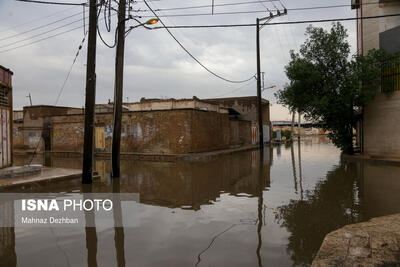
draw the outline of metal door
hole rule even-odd
[[[6,167],[11,165],[11,144],[10,135],[11,131],[10,126],[11,126],[10,121],[10,112],[9,108],[0,107],[0,134],[1,140],[0,147],[1,145],[0,154],[1,159],[0,166],[1,167]]]
[[[104,151],[105,149],[105,127],[103,126],[99,127],[95,127],[95,149],[99,151]]]

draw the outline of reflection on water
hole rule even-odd
[[[263,158],[255,151],[227,155],[211,160],[196,162],[134,162],[127,159],[121,162],[122,178],[112,180],[109,176],[109,161],[96,158],[95,167],[102,178],[88,188],[82,188],[79,182],[61,182],[49,188],[33,188],[28,190],[46,192],[131,192],[140,194],[139,217],[140,223],[139,227],[89,228],[22,229],[0,228],[0,263],[6,266],[208,266],[278,266],[309,265],[327,233],[347,224],[366,220],[372,217],[399,212],[400,167],[362,162],[340,162],[339,151],[325,139],[314,138],[265,150]],[[35,157],[34,162],[66,167],[81,168],[81,158],[46,157]],[[117,204],[113,210],[115,223],[122,221],[121,206]],[[12,213],[13,207],[0,207],[0,213]],[[85,217],[87,221],[97,219],[89,212]],[[19,163],[25,162],[27,158],[16,158]]]

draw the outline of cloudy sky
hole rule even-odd
[[[14,71],[13,81],[14,89],[14,110],[30,104],[27,95],[31,94],[33,104],[54,105],[56,100],[80,44],[84,36],[83,10],[81,6],[63,6],[26,3],[13,0],[0,0],[0,64]],[[231,84],[212,76],[186,54],[164,29],[151,31],[143,28],[136,28],[126,38],[124,84],[124,101],[138,101],[141,97],[152,98],[190,98],[194,96],[202,98],[256,95],[256,84],[254,80],[245,84]],[[176,29],[171,30],[178,40],[198,59],[207,67],[223,77],[233,80],[244,80],[256,74],[255,27],[238,28]],[[304,41],[304,34],[307,24],[266,26],[261,31],[261,65],[265,75],[265,86],[276,85],[274,90],[268,89],[262,95],[271,102],[271,120],[285,120],[290,118],[286,109],[276,103],[274,92],[282,88],[287,81],[283,67],[288,63],[290,50],[297,50]],[[194,9],[157,11],[158,15],[168,17],[161,17],[166,25],[193,25],[254,23],[257,17],[267,16],[266,9],[276,9],[271,2],[257,3],[252,0],[215,0],[215,4],[253,2],[245,5],[219,6],[214,8],[216,13],[227,12],[261,11],[257,13],[222,15],[174,16],[185,14],[211,14],[210,7]],[[350,4],[350,0],[280,0],[289,9],[288,15],[276,18],[271,22],[350,17],[355,17],[355,12],[348,7],[306,10],[290,10],[295,8]],[[115,49],[107,48],[98,38],[97,55],[97,84],[96,103],[104,103],[113,98],[114,70]],[[59,100],[57,105],[81,107],[84,105],[87,42],[85,42]],[[213,0],[156,0],[148,3],[155,9],[210,5]],[[348,30],[353,52],[356,46],[356,36],[355,21],[343,22]],[[151,15],[142,1],[133,5],[134,10],[142,9],[140,13],[143,22]],[[109,43],[113,43],[113,34],[107,33],[102,14],[99,23],[101,32]],[[38,40],[70,30],[72,31],[42,41]],[[332,23],[314,24],[328,29]],[[65,2],[81,3],[81,0],[61,0]],[[126,25],[135,25],[135,21],[129,21]],[[275,1],[276,7],[282,8],[279,2]],[[111,27],[115,28],[115,15]]]

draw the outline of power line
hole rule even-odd
[[[15,44],[29,40],[34,38],[54,31],[63,28],[81,21],[85,21],[85,15],[82,19],[76,20],[71,22],[52,29],[45,32],[40,33],[21,40],[20,40],[1,46],[0,47],[1,48],[7,47]],[[49,39],[46,37],[30,43],[12,48],[2,51],[0,51],[0,53],[10,51],[19,48],[23,47],[45,40]],[[66,19],[80,14],[82,13],[80,12],[73,15],[56,21],[30,30],[31,31],[48,26],[55,23]],[[66,31],[62,33],[67,33],[71,31]],[[20,34],[22,34],[30,31],[27,31]],[[57,34],[53,36],[57,36],[60,34]],[[103,20],[104,19],[100,19],[99,21]],[[114,16],[115,14],[111,15]],[[75,30],[76,28],[72,29]]]
[[[308,10],[327,9],[335,8],[352,7],[348,4],[343,4],[341,5],[318,6],[308,7],[286,8],[289,11],[304,11]],[[221,4],[218,6],[226,6],[237,5],[257,3],[261,3],[267,11],[271,12],[275,12],[280,10],[275,5],[275,9],[270,9],[262,3],[271,1],[259,0],[261,1],[242,2],[225,4]],[[212,5],[204,5],[200,6],[191,6],[183,7],[169,8],[164,9],[162,8],[154,10],[156,11],[168,11],[179,10],[196,9],[201,8],[212,7]],[[225,12],[214,12],[214,15],[228,15],[232,14],[261,13],[266,11],[264,10],[251,10],[249,11]],[[162,15],[158,17],[168,17],[191,16],[213,15],[209,13],[193,13],[191,14],[176,14]],[[381,4],[378,2],[372,2],[370,3],[365,3],[361,5],[372,5]],[[140,12],[152,12],[149,10],[137,10]],[[282,4],[281,4],[284,9],[286,7]],[[141,16],[144,17],[152,17],[150,16]],[[214,5],[217,6],[219,5]]]
[[[72,15],[47,24],[36,27],[29,30],[0,39],[0,41],[4,40],[32,31],[49,26],[58,22],[75,16],[80,14],[81,13],[77,13]],[[214,13],[214,15],[225,15],[235,14],[256,13],[263,13],[266,11],[262,10],[257,10],[255,11],[246,11],[230,12]],[[288,9],[291,10],[300,10],[311,9],[328,8],[332,8],[348,6],[350,5],[335,5],[333,6],[324,6],[312,7],[298,8]],[[166,17],[187,16],[208,16],[212,14],[206,13],[204,14],[189,14],[167,15],[161,15],[157,17]],[[241,4],[244,2],[237,2],[239,3],[223,4],[219,4],[222,5],[230,5]],[[375,3],[364,3],[367,4],[377,4]],[[151,16],[141,16],[144,17],[153,17]],[[246,2],[249,3],[255,3],[253,2]],[[211,5],[206,5],[209,6]],[[157,9],[160,10],[162,9]]]
[[[10,51],[20,48],[24,47],[29,46],[36,43],[58,36],[81,28],[81,26],[78,26],[78,27],[70,29],[66,31],[55,34],[29,43],[15,47],[0,51],[0,53],[4,53]]]
[[[272,0],[269,0],[274,7],[274,8],[278,10],[277,6],[276,6]]]
[[[263,1],[259,0],[258,3],[259,3],[269,12],[271,12],[271,10],[265,5]]]
[[[82,19],[80,19],[62,25],[44,32],[36,34],[27,38],[16,41],[5,45],[0,46],[0,48],[8,47],[9,46],[22,42],[35,38],[39,36],[41,36],[59,29],[76,23],[82,21]]]
[[[223,15],[230,15],[245,14],[264,13],[267,11],[265,10],[254,10],[252,11],[243,11],[225,12],[214,12],[214,14],[208,13],[198,13],[180,14],[161,15],[158,17],[189,17],[204,16]],[[142,18],[150,18],[154,16],[149,15],[145,15],[143,16],[139,16]]]
[[[214,6],[215,7],[235,6],[240,5],[256,4],[260,3],[262,4],[270,2],[269,0],[259,0],[257,1],[238,2],[232,3],[227,3],[210,5],[206,5],[190,6],[184,7],[166,8],[162,8],[154,9],[155,12],[162,11],[180,10],[193,9],[209,8]],[[150,10],[140,10],[140,12],[143,12],[148,11]],[[274,0],[276,1],[278,0]]]
[[[297,24],[316,23],[333,22],[342,21],[363,20],[370,19],[374,19],[388,17],[395,17],[400,16],[400,14],[390,14],[388,15],[380,15],[376,16],[358,17],[342,18],[330,19],[312,20],[290,21],[283,22],[267,23],[265,24],[266,26],[271,25],[286,25]],[[253,27],[257,25],[253,23],[249,23],[247,24],[225,24],[203,25],[187,25],[169,26],[165,26],[154,27],[150,30],[165,29],[184,29],[207,28],[224,28],[247,27]]]
[[[83,6],[81,5],[87,6],[87,3],[79,3],[61,2],[53,2],[47,1],[29,0],[17,0],[15,1],[24,2],[33,3],[44,4],[59,5],[76,6]]]
[[[241,90],[245,88],[251,84],[255,81],[257,80],[255,79],[253,80],[251,80],[247,83],[241,86],[226,93],[214,96],[212,97],[215,98],[223,96],[228,95]],[[253,76],[254,78],[256,77],[254,76]]]
[[[73,61],[66,77],[59,92],[54,105],[58,105],[57,104],[62,93],[70,75],[72,71],[72,69],[76,61],[78,56],[79,56],[79,53],[82,48],[86,38],[88,31],[86,31],[84,35],[83,39],[80,44],[78,48],[78,50]]]
[[[46,27],[68,19],[81,14],[81,12],[68,16],[61,19],[59,19],[50,23],[44,24],[30,29],[19,33],[2,38],[0,40],[1,41],[5,40],[10,39],[17,36],[30,32],[35,31],[39,29],[44,28]]]
[[[325,19],[326,20],[313,20],[293,21],[270,23],[265,24],[267,25],[287,25],[296,24],[315,23],[319,23],[341,21],[347,21],[358,20],[373,19],[387,17],[393,17],[400,16],[400,14],[392,14],[388,15],[384,15],[364,17],[354,18],[355,17],[349,18]],[[152,30],[163,29],[185,29],[208,28],[223,28],[246,27],[253,27],[257,24],[220,24],[218,25],[187,25],[169,26],[165,25],[162,27],[155,27],[151,28]],[[31,45],[63,34],[68,33],[77,29],[81,28],[81,26],[62,32],[53,35],[34,41],[30,43],[15,47],[0,51],[0,53],[6,52]],[[248,79],[249,80],[252,78]]]
[[[4,50],[0,51],[0,53],[4,53],[10,51],[35,44],[39,42],[47,40],[51,38],[56,37],[63,34],[68,33],[70,32],[78,29],[82,27],[80,26],[64,31],[50,36],[39,39],[29,43],[14,47]],[[58,27],[47,32],[46,33],[48,33],[62,27]],[[102,21],[104,19],[99,19],[99,21]],[[41,35],[46,34],[44,33],[43,33],[39,35]],[[69,25],[65,25],[63,27],[67,26]],[[112,16],[115,15],[114,13]],[[82,21],[82,19],[79,20]],[[74,21],[73,23],[75,23]],[[35,37],[37,37],[36,35]]]
[[[146,0],[143,0],[146,5],[152,12],[157,18],[170,35],[179,45],[187,54],[201,66],[207,71],[216,77],[227,82],[236,83],[241,83],[246,82],[252,79],[253,79],[254,75],[251,77],[245,80],[238,81],[232,80],[227,79],[219,75],[212,71],[208,68],[195,57],[186,49],[172,33],[166,26],[163,22],[147,3]]]
[[[16,28],[18,28],[34,22],[40,21],[59,14],[72,9],[75,7],[69,7],[71,8],[64,9],[60,11],[53,13],[50,14],[46,16],[37,18],[27,21],[23,23],[12,26],[0,31],[0,33],[6,32]]]
[[[114,35],[114,44],[112,45],[108,44],[103,38],[99,28],[97,24],[97,29],[96,29],[101,41],[105,45],[109,48],[114,48],[117,44],[117,32],[118,26],[115,30]],[[107,20],[106,15],[103,20],[105,20],[106,29],[109,33],[111,29],[111,23],[109,29],[107,25]],[[101,5],[97,15],[99,18],[99,16],[101,12],[102,7]],[[112,15],[113,16],[117,14],[115,13],[111,15],[110,15],[108,19],[111,19]],[[111,8],[111,6],[108,7]],[[106,9],[106,6],[105,7]]]

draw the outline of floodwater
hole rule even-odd
[[[306,266],[311,264],[326,234],[345,225],[367,220],[371,218],[400,212],[400,166],[379,164],[367,162],[345,162],[340,160],[340,152],[325,138],[309,138],[289,146],[282,145],[266,148],[262,157],[255,151],[237,153],[203,161],[171,163],[165,162],[134,162],[126,159],[121,162],[122,177],[118,179],[120,192],[138,193],[140,197],[138,214],[140,223],[137,227],[100,229],[92,228],[7,228],[0,231],[0,266],[233,266]],[[95,166],[102,179],[93,185],[92,192],[113,192],[113,185],[109,175],[109,160],[96,160]],[[82,190],[78,182],[62,182],[50,188],[33,188],[31,192],[74,192]],[[45,161],[47,165],[80,168],[81,158],[47,158],[35,158],[36,162]],[[30,160],[26,158],[15,158],[19,164]]]

